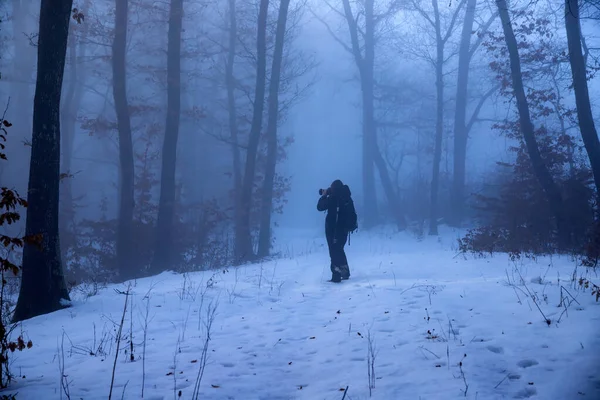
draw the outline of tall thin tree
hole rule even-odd
[[[536,177],[545,194],[554,216],[559,237],[562,245],[568,245],[568,232],[561,192],[543,159],[535,136],[535,132],[525,91],[521,70],[521,64],[518,49],[518,45],[510,17],[506,0],[495,0],[498,10],[509,55],[512,84],[518,110],[520,130]]]
[[[31,243],[25,243],[23,255],[22,282],[13,321],[21,321],[39,315],[55,311],[63,307],[65,300],[70,300],[64,277],[60,251],[59,228],[60,139],[60,114],[61,94],[72,5],[72,0],[41,0],[39,24],[38,51],[38,63],[34,107],[31,157],[27,199],[29,204],[26,220],[26,235],[42,235],[41,246]]]
[[[120,192],[116,250],[118,271],[121,279],[126,280],[134,277],[136,273],[133,269],[134,262],[133,249],[133,224],[134,202],[134,160],[131,123],[127,96],[126,59],[126,54],[128,22],[128,0],[115,0],[116,7],[115,12],[115,34],[112,49],[113,93],[117,122],[119,143],[120,179]]]
[[[457,4],[456,8],[451,14],[450,21],[444,29],[442,26],[442,15],[439,8],[438,0],[431,0],[433,11],[433,19],[417,2],[413,2],[414,7],[419,14],[430,24],[434,31],[436,46],[436,56],[432,58],[431,62],[434,68],[435,75],[436,97],[436,119],[435,128],[431,185],[430,196],[430,218],[429,235],[438,235],[438,220],[439,212],[438,201],[440,173],[440,167],[442,155],[445,94],[444,95],[445,84],[444,80],[445,74],[445,65],[449,58],[446,54],[446,47],[454,31],[459,13],[465,4],[466,0],[462,0]]]
[[[276,169],[278,144],[277,135],[277,129],[279,113],[279,90],[287,20],[290,0],[281,0],[279,8],[274,49],[269,87],[268,110],[268,116],[266,132],[267,134],[267,156],[265,174],[262,191],[260,232],[259,236],[258,253],[258,257],[265,257],[269,255],[271,244],[271,223],[274,182]]]
[[[156,234],[156,244],[152,267],[153,272],[159,272],[169,267],[173,259],[172,249],[176,186],[175,180],[177,149],[180,121],[181,97],[181,43],[183,8],[183,0],[171,0],[168,34],[167,65],[167,113],[162,154],[161,186]]]
[[[234,188],[233,192],[234,198],[234,221],[239,221],[240,200],[242,181],[242,175],[238,128],[238,120],[235,95],[236,85],[236,80],[234,75],[234,71],[236,56],[237,30],[236,0],[228,0],[228,13],[229,21],[228,44],[225,75],[227,94],[227,102],[228,120],[230,135],[230,147],[232,152]]]
[[[595,125],[591,107],[587,79],[587,68],[584,56],[582,50],[582,37],[580,23],[580,17],[579,0],[565,0],[565,23],[568,42],[569,58],[571,69],[580,131],[593,173],[597,194],[600,195],[600,142]]]
[[[235,253],[236,262],[246,261],[254,257],[254,251],[252,242],[250,220],[252,204],[252,199],[255,177],[257,155],[263,123],[263,116],[265,97],[267,52],[266,39],[267,23],[269,0],[260,0],[257,31],[257,53],[255,89],[253,107],[253,113],[246,158],[245,168],[240,199],[239,219],[236,224]]]

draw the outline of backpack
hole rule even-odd
[[[352,233],[358,229],[358,219],[357,215],[351,195],[350,188],[346,185],[344,185],[345,196],[343,196],[340,202],[339,207],[339,217],[341,217],[344,223],[343,226],[348,232]]]

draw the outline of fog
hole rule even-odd
[[[162,157],[168,107],[167,53],[169,26],[169,3],[130,1],[126,37],[126,117],[131,123],[135,180],[133,218],[146,228],[135,235],[145,242],[154,241],[161,186],[161,167],[172,158],[175,168],[173,187],[177,220],[190,225],[167,240],[171,241],[191,233],[227,245],[226,263],[243,227],[255,248],[260,234],[274,225],[288,229],[322,230],[324,216],[316,211],[317,191],[338,178],[350,186],[362,229],[386,225],[415,233],[417,238],[437,232],[437,224],[462,229],[488,226],[494,212],[489,209],[481,216],[482,199],[512,192],[508,181],[517,179],[519,164],[532,174],[528,161],[515,156],[528,154],[522,135],[510,130],[521,114],[512,92],[509,59],[495,2],[468,2],[475,5],[468,51],[464,130],[466,149],[463,179],[459,171],[457,143],[457,80],[467,2],[374,1],[373,42],[364,26],[368,5],[350,2],[359,47],[355,48],[342,2],[291,1],[283,50],[276,133],[278,144],[275,183],[266,191],[265,179],[269,157],[268,142],[270,89],[279,5],[273,4],[267,13],[265,95],[250,197],[237,204],[245,185],[246,155],[256,119],[257,37],[258,0],[204,2],[188,0],[183,2],[180,61],[181,98],[176,155]],[[93,223],[118,220],[123,187],[120,142],[121,129],[115,112],[114,81],[114,1],[82,1],[76,5],[85,19],[70,22],[61,104],[61,211],[63,256],[68,269],[74,268],[81,228],[91,244],[98,240]],[[557,134],[542,146],[552,146],[562,133],[570,138],[567,160],[551,172],[562,186],[576,170],[589,175],[591,168],[578,130],[562,3],[520,1],[509,4],[518,39],[546,54],[541,62],[530,54],[520,54],[527,95],[555,92],[544,100],[530,98],[534,127]],[[10,162],[2,168],[2,185],[27,192],[36,69],[39,2],[2,1],[2,102],[8,104],[6,118],[13,123],[6,150]],[[582,4],[583,43],[588,69],[589,98],[595,118],[599,89],[595,75],[599,32],[594,5]],[[236,30],[231,78],[228,73],[232,3],[235,7]],[[234,212],[251,207],[256,207],[248,227],[237,220]],[[365,125],[367,86],[372,84],[372,121]],[[368,76],[365,59],[373,46],[373,76]],[[101,268],[115,253],[97,258],[92,269]],[[276,194],[266,213],[262,198]],[[117,238],[109,234],[102,239],[111,248]],[[370,166],[369,181],[365,181],[365,165]],[[357,68],[357,50],[364,64]],[[276,240],[276,229],[265,236]],[[365,143],[377,149],[365,153]],[[585,177],[584,188],[594,189]],[[23,230],[23,220],[12,229]],[[444,80],[440,91],[435,79]],[[364,165],[365,154],[373,159]],[[539,218],[550,222],[551,214]],[[272,215],[266,226],[265,215]]]
[[[591,0],[0,0],[0,153],[0,398],[100,398],[121,392],[121,398],[235,398],[347,398],[425,398],[572,398],[599,393],[597,348],[600,293],[597,270],[600,259],[600,80],[600,2]]]

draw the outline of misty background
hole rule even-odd
[[[443,37],[443,109],[436,222],[458,228],[474,228],[480,224],[473,194],[496,194],[509,165],[518,158],[512,148],[523,144],[521,138],[505,134],[493,125],[517,118],[514,99],[500,91],[499,73],[490,66],[496,60],[508,61],[505,51],[491,39],[503,36],[496,6],[492,1],[375,1],[374,123],[378,146],[390,181],[391,192],[386,191],[379,166],[373,170],[378,218],[360,227],[388,224],[414,232],[417,237],[437,233],[431,229],[431,184],[436,132],[436,49],[439,44],[433,24],[437,20]],[[322,229],[323,215],[316,212],[317,190],[339,178],[351,187],[360,219],[368,212],[363,184],[363,124],[361,84],[342,1],[297,1],[291,1],[288,15],[280,93],[276,179],[280,192],[274,199],[271,222],[285,228]],[[194,226],[181,235],[203,235],[217,242],[229,242],[234,235],[232,190],[234,186],[226,71],[232,4],[237,21],[235,65],[233,69],[238,132],[243,143],[250,129],[256,69],[256,38],[258,1],[203,1],[185,0],[183,6],[181,53],[181,110],[176,166],[176,203],[183,208],[177,218]],[[112,84],[111,53],[114,37],[114,2],[82,0],[73,5],[86,17],[80,24],[71,20],[61,104],[61,220],[69,220],[60,240],[68,270],[88,263],[89,254],[77,255],[77,247],[94,247],[99,234],[107,244],[116,240],[96,223],[118,219],[120,186],[119,143]],[[135,157],[136,205],[133,217],[145,226],[154,227],[159,198],[161,158],[167,103],[167,41],[169,25],[169,2],[129,1],[126,54],[126,81]],[[6,115],[13,123],[7,154],[11,162],[1,168],[2,185],[15,188],[24,193],[27,187],[36,63],[39,1],[2,1],[2,60],[1,101],[10,102]],[[518,1],[509,3],[514,26],[536,26],[521,39],[540,46],[540,51],[554,52],[555,65],[532,66],[523,60],[523,68],[539,68],[526,84],[545,86],[552,74],[562,109],[572,109],[575,105],[566,51],[567,45],[563,3],[551,1]],[[466,147],[464,216],[456,217],[452,209],[455,116],[459,51],[467,4],[475,5],[466,104],[466,120],[473,120]],[[581,28],[585,42],[591,105],[598,102],[598,85],[595,75],[599,30],[595,4],[583,2]],[[573,137],[577,155],[584,156],[575,120],[551,112],[534,117],[534,125],[557,127]],[[268,11],[267,70],[270,70],[278,7],[275,3]],[[223,215],[203,232],[199,221],[208,221],[206,203],[212,201],[210,215]],[[360,25],[364,19],[365,2],[349,2]],[[154,234],[145,231],[136,237],[150,242]],[[259,156],[256,173],[264,167]],[[246,145],[241,142],[242,162]],[[359,25],[361,40],[366,36]],[[267,149],[263,139],[259,149]]]

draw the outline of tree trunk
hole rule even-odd
[[[434,9],[436,38],[436,59],[435,63],[436,81],[436,121],[434,151],[430,198],[430,220],[429,235],[438,235],[438,203],[439,181],[441,157],[442,153],[444,98],[443,66],[444,62],[444,43],[442,38],[440,18],[437,0],[432,0],[432,4]]]
[[[85,54],[85,43],[89,29],[89,24],[82,24],[82,36],[78,45],[73,34],[75,25],[71,25],[71,31],[68,44],[69,58],[69,80],[68,87],[63,100],[61,110],[61,173],[66,175],[61,179],[59,225],[59,231],[61,238],[61,248],[63,261],[66,260],[66,252],[69,246],[74,239],[71,235],[74,229],[75,217],[72,189],[72,167],[73,149],[77,124],[77,117],[83,94],[83,87],[81,83],[85,79],[83,75],[85,70],[79,59],[83,58]],[[89,0],[84,1],[82,13],[86,16],[89,9]]]
[[[580,16],[578,0],[565,0],[565,21],[568,43],[569,57],[573,81],[579,126],[584,145],[589,158],[594,177],[597,195],[600,195],[600,145],[591,109],[586,73],[587,69],[582,50],[581,43]]]
[[[468,136],[466,117],[468,89],[467,91],[471,55],[470,48],[477,0],[468,0],[462,29],[459,54],[457,77],[456,100],[454,123],[454,148],[453,167],[452,204],[452,213],[450,217],[450,224],[457,227],[461,225],[464,215],[464,197],[466,169],[466,156]]]
[[[374,162],[378,169],[384,192],[388,201],[391,213],[396,223],[397,228],[400,230],[406,229],[407,224],[401,209],[398,194],[394,189],[391,178],[384,159],[379,150],[377,143],[375,143],[373,152]]]
[[[374,110],[374,79],[375,43],[374,31],[375,27],[374,14],[374,0],[366,0],[364,4],[365,16],[364,47],[364,58],[362,54],[362,47],[359,42],[359,30],[355,20],[349,0],[343,0],[344,14],[346,18],[350,35],[352,52],[360,75],[362,100],[362,138],[363,192],[362,223],[364,228],[368,229],[376,225],[378,217],[376,193],[374,175],[374,151],[376,147],[376,132]]]
[[[71,179],[73,150],[77,119],[77,115],[81,101],[82,94],[82,90],[79,67],[78,55],[84,49],[84,45],[80,44],[78,49],[76,38],[74,34],[75,25],[71,25],[68,44],[69,70],[69,78],[66,93],[64,93],[61,109],[61,175],[65,174],[63,179],[61,177],[60,192],[59,232],[61,237],[61,253],[63,261],[66,260],[66,253],[73,240],[70,234],[73,230],[74,220],[75,214],[73,202],[72,187],[72,177]],[[84,27],[86,30],[87,24]]]
[[[518,110],[520,127],[535,175],[545,193],[552,211],[554,215],[561,245],[565,246],[568,245],[568,234],[567,223],[563,209],[563,202],[559,187],[556,184],[541,155],[535,136],[534,126],[531,120],[529,108],[522,79],[520,60],[518,52],[518,46],[508,11],[506,0],[496,0],[496,4],[499,12],[510,60],[512,82]]]
[[[245,170],[240,199],[240,211],[239,220],[236,227],[236,234],[235,257],[238,263],[254,258],[254,252],[252,242],[250,221],[252,206],[252,198],[256,166],[256,161],[261,132],[265,98],[266,68],[266,34],[269,0],[261,0],[259,10],[257,32],[257,67],[252,121],[245,166]]]
[[[258,253],[258,257],[268,257],[271,247],[271,222],[274,182],[277,159],[278,148],[277,135],[277,127],[279,120],[279,89],[287,20],[290,0],[281,0],[279,10],[272,65],[269,90],[267,132],[267,136],[268,144],[265,175],[262,191],[260,232],[259,236]]]
[[[23,255],[22,282],[13,320],[20,321],[60,309],[65,306],[61,302],[70,300],[64,277],[60,252],[59,227],[60,133],[60,101],[72,4],[72,0],[42,0],[40,9],[37,77],[34,104],[32,143],[32,152],[28,188],[28,206],[26,220],[26,235],[42,235],[43,239],[40,247],[30,243],[25,244]]]
[[[173,231],[175,208],[175,195],[176,187],[175,180],[177,148],[180,120],[181,96],[181,40],[182,28],[183,0],[171,0],[168,36],[167,65],[167,112],[162,157],[161,186],[156,233],[157,237],[152,267],[153,272],[158,273],[170,267],[174,259],[172,254],[173,244]]]
[[[134,271],[133,236],[134,190],[134,162],[132,136],[126,85],[126,56],[128,13],[128,0],[116,0],[115,19],[115,35],[112,48],[113,92],[119,137],[120,183],[120,195],[116,250],[118,272],[122,280],[132,279],[139,271]]]
[[[375,166],[374,161],[375,151],[378,151],[375,121],[374,98],[374,74],[375,52],[375,39],[374,0],[365,0],[365,31],[364,42],[365,46],[363,63],[361,77],[361,83],[363,98],[363,225],[367,230],[377,224],[378,212],[374,170]]]
[[[237,120],[237,111],[235,97],[235,82],[234,69],[236,53],[237,29],[236,0],[229,0],[229,42],[226,67],[226,72],[225,81],[226,79],[228,116],[231,144],[231,148],[233,159],[233,170],[234,188],[233,192],[234,210],[234,221],[238,222],[240,218],[239,213],[242,182],[242,177]]]

